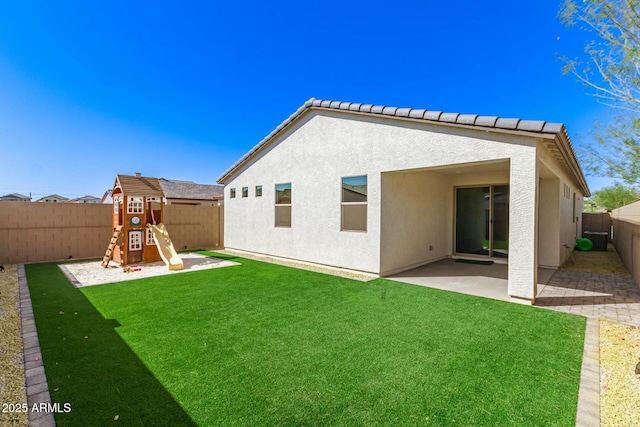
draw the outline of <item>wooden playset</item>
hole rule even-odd
[[[164,194],[157,178],[142,177],[139,173],[134,176],[117,175],[112,192],[113,203],[112,228],[112,237],[102,262],[102,266],[106,268],[111,260],[123,266],[140,263],[148,263],[163,260],[169,269],[182,269],[183,265],[175,250],[163,223],[164,217]]]

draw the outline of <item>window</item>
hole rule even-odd
[[[236,192],[235,188],[231,188],[230,191],[230,198],[235,198],[236,196]]]
[[[291,227],[291,183],[287,183],[283,184],[275,184],[275,227]]]
[[[242,197],[244,198],[248,197],[248,187],[242,187]]]
[[[147,197],[146,201],[148,202],[152,202],[159,203],[161,202],[161,197]]]
[[[574,191],[573,196],[573,215],[572,213],[573,218],[573,222],[575,223],[577,218],[576,217],[576,195]]]
[[[255,197],[261,197],[262,195],[262,187],[263,186],[259,185],[255,187]]]
[[[134,251],[143,249],[142,248],[142,231],[130,231],[128,236],[129,238],[129,250]]]
[[[367,231],[367,176],[342,177],[341,198],[341,231]]]
[[[154,238],[152,230],[149,226],[146,230],[146,245],[155,245],[156,243]]]
[[[119,212],[119,201],[118,197],[115,197],[113,200],[113,212],[114,214],[118,214]]]
[[[128,208],[127,213],[130,214],[140,214],[144,212],[144,208],[143,197],[129,197],[128,200]]]

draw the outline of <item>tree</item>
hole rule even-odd
[[[640,0],[585,0],[580,2],[572,0],[565,0],[559,14],[560,18],[565,25],[572,26],[578,23],[582,24],[584,29],[594,34],[597,38],[585,45],[585,52],[589,60],[586,62],[575,59],[562,58],[565,65],[563,71],[572,74],[587,87],[594,96],[617,111],[612,121],[605,126],[600,122],[593,131],[594,142],[584,144],[584,148],[578,151],[588,172],[598,175],[612,177],[631,186],[640,184]]]
[[[599,38],[588,43],[585,47],[585,52],[590,59],[588,63],[574,59],[563,58],[565,64],[564,71],[574,74],[579,80],[592,90],[594,95],[610,106],[626,109],[636,114],[640,113],[640,2],[636,0],[584,0],[580,2],[565,0],[559,15],[563,23],[569,27],[579,23],[583,24],[585,29],[595,34]]]
[[[596,204],[599,209],[612,210],[640,200],[640,195],[637,190],[620,185],[616,185],[611,187],[607,187],[595,192],[592,197],[592,201]],[[585,206],[590,203],[586,200]]]
[[[578,151],[585,169],[591,174],[610,177],[622,182],[629,186],[638,186],[640,182],[640,117],[635,117],[628,115],[618,114],[606,127],[597,122],[591,133],[594,142],[585,142],[582,149]]]

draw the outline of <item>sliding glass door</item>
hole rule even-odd
[[[500,185],[498,186],[489,186],[462,188],[456,188],[456,202],[455,249],[456,253],[505,258],[508,256],[509,194],[509,185]]]

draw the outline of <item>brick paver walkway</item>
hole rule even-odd
[[[558,269],[546,285],[540,288],[534,305],[547,309],[586,316],[588,320],[585,338],[585,345],[581,375],[576,426],[600,426],[600,388],[598,319],[603,318],[618,322],[640,326],[640,290],[634,283],[633,278],[624,276]]]
[[[547,284],[539,290],[535,305],[543,308],[596,318],[605,318],[613,321],[640,326],[640,289],[634,285],[633,278],[602,274],[590,273],[558,269]]]

